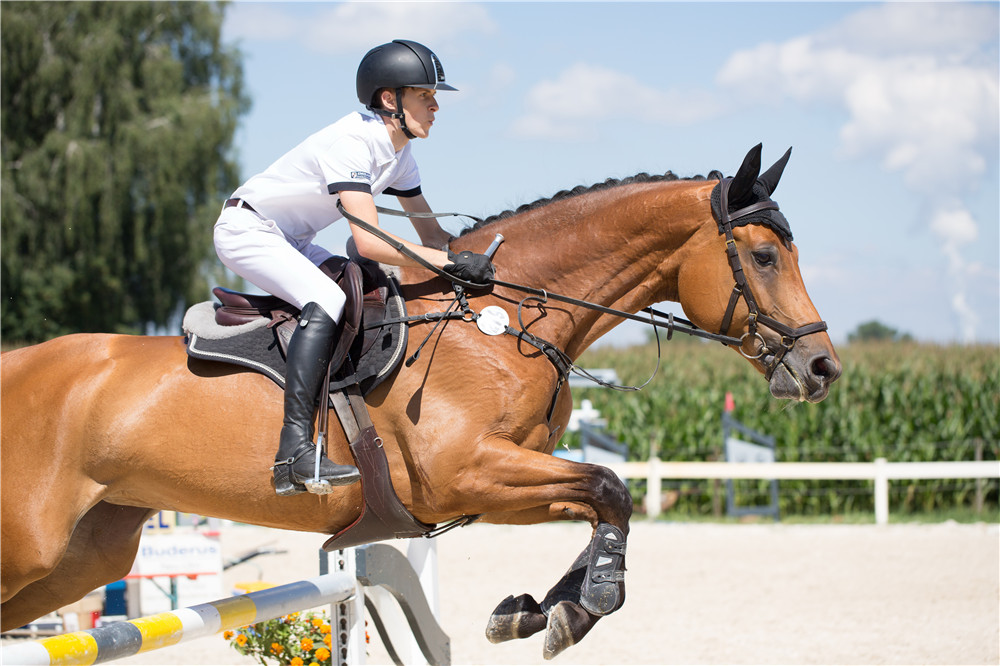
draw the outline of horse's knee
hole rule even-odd
[[[608,468],[600,465],[593,465],[592,490],[593,494],[609,513],[605,515],[599,510],[599,518],[616,526],[627,534],[628,530],[628,522],[631,516],[633,509],[631,496],[625,483],[612,471]]]

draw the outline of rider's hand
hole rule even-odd
[[[443,267],[445,271],[465,281],[482,284],[490,281],[495,276],[495,271],[490,259],[486,255],[465,251],[456,254],[449,250],[448,258],[452,263],[448,264]]]

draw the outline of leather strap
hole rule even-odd
[[[393,538],[406,538],[422,536],[433,531],[436,525],[424,523],[415,518],[399,499],[393,487],[388,463],[381,438],[377,434],[358,384],[351,384],[333,395],[334,407],[348,437],[351,441],[350,448],[361,475],[363,501],[361,514],[352,524],[341,530],[324,543],[324,550],[340,549]],[[354,373],[353,365],[348,358],[341,372],[349,375]]]
[[[245,209],[259,216],[260,215],[251,205],[241,198],[230,198],[225,201],[222,209],[234,207]]]

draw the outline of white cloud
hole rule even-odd
[[[634,77],[606,67],[579,63],[563,71],[556,79],[540,81],[528,93],[525,99],[525,113],[513,122],[512,133],[520,138],[541,138],[555,140],[579,140],[596,133],[599,121],[617,118],[655,116],[658,123],[684,125],[717,114],[720,108],[714,98],[706,93],[693,91],[662,90],[645,85]]]
[[[826,33],[794,39],[781,45],[769,44],[734,54],[719,72],[717,83],[741,96],[763,102],[788,98],[801,103],[832,103],[840,105],[850,116],[841,133],[841,148],[847,157],[877,156],[886,170],[901,171],[911,187],[922,188],[932,177],[940,188],[953,192],[974,184],[990,160],[995,160],[1000,110],[996,62],[977,58],[992,45],[971,41],[975,37],[996,39],[996,30],[984,29],[977,20],[986,9],[996,25],[997,14],[991,7],[895,4],[859,12]],[[923,33],[934,33],[931,43],[937,51],[914,52],[920,40],[912,34],[896,34],[919,24]],[[933,30],[938,24],[952,26],[947,40]],[[955,25],[970,27],[971,33],[959,40]],[[867,31],[861,28],[873,20],[878,22]],[[834,38],[841,35],[848,37],[843,43]],[[874,39],[878,35],[885,37],[882,43]]]
[[[930,229],[941,241],[941,249],[948,262],[948,270],[952,283],[951,303],[953,311],[957,314],[962,342],[972,343],[975,339],[975,333],[979,318],[975,310],[969,305],[968,286],[970,279],[978,269],[965,261],[961,251],[962,246],[975,242],[979,235],[977,224],[969,211],[956,202],[950,204],[934,211],[931,217]]]
[[[301,21],[289,15],[278,5],[259,3],[240,2],[228,5],[224,27],[227,39],[254,41],[279,41],[294,37],[301,29]]]
[[[463,34],[492,32],[495,27],[483,5],[458,2],[348,2],[339,4],[312,22],[306,35],[306,41],[314,51],[325,53],[362,50],[377,44],[401,38],[425,42],[437,49],[457,35]]]
[[[411,39],[425,43],[437,50],[457,36],[495,31],[495,26],[484,6],[466,2],[349,2],[339,3],[316,15],[299,15],[293,7],[280,4],[237,2],[229,7],[226,29],[230,38],[267,41],[279,41],[294,37],[312,52],[323,54],[362,52],[376,45],[396,39]]]
[[[931,220],[931,230],[947,244],[957,247],[973,242],[978,238],[978,228],[970,212],[956,203],[953,207],[940,209],[936,211]]]
[[[841,107],[849,116],[840,133],[840,151],[849,158],[875,157],[886,171],[900,172],[907,186],[928,201],[930,230],[940,239],[953,284],[952,308],[959,318],[965,339],[973,339],[977,317],[966,296],[968,269],[960,250],[979,235],[976,222],[960,199],[980,186],[984,174],[997,159],[1000,124],[1000,85],[998,81],[998,11],[994,4],[892,3],[856,12],[831,29],[778,44],[767,44],[733,54],[717,75],[717,84],[742,98],[764,103],[790,99],[801,104],[830,104]]]
[[[995,8],[986,3],[945,6],[937,3],[909,3],[905,5],[888,4],[860,10],[846,17],[842,22],[817,36],[817,43],[822,48],[832,44],[856,53],[878,56],[937,53],[947,55],[960,54],[966,49],[977,50],[979,45],[996,41],[1000,29]]]

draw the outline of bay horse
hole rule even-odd
[[[699,329],[718,332],[764,374],[774,397],[815,402],[823,399],[842,370],[837,355],[804,286],[787,223],[771,197],[789,154],[760,176],[760,145],[751,150],[733,179],[715,180],[640,176],[577,189],[501,215],[453,240],[452,249],[482,251],[498,231],[506,239],[496,254],[497,284],[467,295],[471,311],[497,306],[521,327],[520,335],[487,335],[472,322],[452,319],[437,326],[416,362],[401,366],[366,399],[383,442],[397,496],[416,518],[431,525],[481,513],[484,522],[530,524],[559,520],[587,521],[595,529],[590,543],[541,603],[526,595],[504,599],[488,621],[487,636],[495,643],[545,630],[543,654],[548,659],[581,639],[600,617],[618,609],[624,600],[624,555],[632,502],[625,485],[605,467],[550,456],[567,423],[573,402],[552,349],[570,362],[622,320],[607,308],[634,313],[662,300],[676,301]],[[183,337],[75,334],[2,354],[2,629],[16,628],[129,573],[144,524],[158,510],[174,510],[276,528],[332,534],[352,523],[363,509],[358,483],[324,495],[275,496],[269,470],[282,421],[282,390],[265,376],[240,368],[188,358]],[[403,268],[400,279],[409,314],[440,312],[453,295],[449,281],[420,268]],[[328,454],[337,463],[352,462],[345,437],[331,428]],[[567,298],[559,302],[537,295],[526,298],[518,283]],[[408,354],[420,343],[423,333],[409,335]]]

